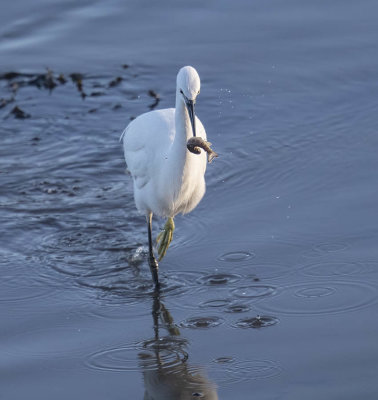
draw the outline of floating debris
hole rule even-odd
[[[54,77],[53,70],[47,69],[46,73],[37,74],[10,72],[4,74],[0,74],[0,79],[11,81],[9,84],[12,91],[15,92],[22,86],[35,86],[39,88],[39,89],[44,88],[51,90],[55,88],[57,84]]]
[[[14,72],[6,72],[8,73],[0,74],[0,80],[12,80],[16,78],[20,78],[31,77],[35,76],[35,74],[30,74]]]
[[[114,87],[118,85],[122,82],[123,78],[122,77],[118,77],[109,82],[109,87]]]
[[[96,97],[105,95],[105,94],[104,92],[96,91],[95,92],[91,92],[90,96],[92,97]]]
[[[63,74],[60,74],[57,79],[61,84],[65,84],[67,81],[67,80],[64,76]]]
[[[13,97],[8,99],[2,98],[0,100],[0,109],[5,107],[5,106],[14,101],[14,98]]]
[[[6,81],[3,86],[8,92],[8,98],[4,95],[0,99],[0,109],[7,107],[9,103],[14,102],[16,94],[23,88],[33,86],[39,89],[46,89],[51,91],[58,86],[66,85],[77,90],[82,98],[84,99],[88,96],[92,97],[105,96],[108,94],[108,89],[116,87],[122,83],[126,79],[121,75],[113,77],[113,79],[107,78],[102,79],[98,77],[93,79],[88,78],[83,74],[78,72],[66,73],[56,73],[48,67],[44,73],[28,73],[12,71],[0,73],[0,80]],[[11,112],[15,118],[24,119],[31,116],[17,106]],[[154,108],[158,105],[160,98],[158,94],[153,90],[149,90],[147,94],[155,100],[150,106],[150,110]],[[108,105],[113,110],[117,110],[123,107],[120,103],[113,104]],[[92,113],[98,111],[98,108],[92,108],[87,112]],[[125,64],[121,67],[125,69],[129,68],[129,64]],[[64,117],[69,120],[69,115]],[[89,86],[93,91],[89,91]],[[140,97],[135,95],[135,99]]]
[[[33,79],[29,80],[28,84],[37,86],[39,88],[45,88],[50,90],[54,89],[57,85],[55,82],[52,70],[48,69],[46,73],[44,74],[40,74],[36,75]]]
[[[152,98],[158,99],[159,97],[159,96],[155,91],[151,90],[148,91],[149,96],[154,97]]]
[[[10,86],[11,87],[11,91],[15,94],[16,94],[19,88],[19,84],[17,82],[13,82]]]
[[[148,93],[149,96],[155,99],[155,102],[148,107],[152,110],[159,104],[160,100],[160,96],[153,90],[149,90]]]
[[[16,119],[23,119],[30,118],[30,114],[27,113],[22,110],[22,109],[17,106],[15,106],[11,111],[10,113],[14,115]]]
[[[69,75],[72,81],[76,84],[77,88],[80,93],[82,98],[84,99],[87,95],[85,93],[83,89],[83,82],[82,84],[83,79],[83,75],[80,73],[72,73]]]
[[[77,83],[78,81],[82,81],[84,77],[83,78],[83,74],[79,73],[72,73],[69,75],[73,82]]]
[[[36,136],[37,137],[33,137],[31,140],[32,146],[35,146],[39,143],[40,139],[40,138]]]
[[[46,193],[49,194],[55,194],[57,193],[57,189],[55,188],[50,188],[46,190]]]

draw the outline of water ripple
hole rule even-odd
[[[81,357],[93,344],[92,342],[93,338],[101,338],[101,332],[94,332],[93,329],[86,328],[66,327],[47,327],[43,329],[35,329],[12,336],[12,342],[7,343],[6,352],[18,356],[27,354],[32,357],[40,359],[45,359],[73,357]]]
[[[279,319],[275,317],[262,315],[264,316],[261,316],[246,318],[241,319],[235,322],[232,326],[238,328],[252,328],[257,329],[272,326],[278,323]]]
[[[127,255],[132,253],[135,247],[135,243],[131,243],[130,239],[126,239],[124,234],[120,229],[99,227],[92,226],[76,229],[62,230],[52,234],[46,235],[41,239],[34,253],[34,258],[45,266],[50,268],[54,271],[69,277],[98,276],[100,277],[116,271],[121,271],[128,266],[128,260]],[[52,274],[50,279],[60,280],[59,276],[54,278]]]
[[[223,308],[229,306],[230,302],[232,302],[232,299],[224,298],[226,299],[213,299],[207,300],[199,304],[200,307],[203,308]]]
[[[223,312],[234,314],[235,313],[241,313],[245,312],[250,311],[251,308],[249,304],[242,303],[238,300],[236,301],[231,298],[223,298],[218,299],[212,299],[204,301],[198,305],[202,308],[211,308],[218,309]]]
[[[142,343],[137,343],[126,346],[112,348],[96,352],[89,355],[84,364],[91,369],[114,372],[139,371],[139,362],[143,361],[143,371],[150,371],[158,370],[163,365],[165,369],[180,365],[188,359],[188,353],[181,348],[187,343],[179,338],[170,338],[162,338],[157,340],[153,339]]]
[[[230,304],[225,310],[225,312],[230,313],[241,313],[250,311],[250,309],[251,309],[249,305],[240,303],[233,303],[235,304]]]
[[[344,243],[322,243],[314,246],[314,250],[316,250],[320,252],[329,253],[344,251],[349,248],[348,244]]]
[[[114,306],[124,304],[131,305],[146,300],[150,300],[154,295],[156,290],[148,270],[145,274],[135,276],[128,270],[121,273],[117,272],[106,276],[99,279],[98,275],[90,276],[88,275],[80,278],[76,281],[83,287],[100,290],[98,296],[109,305]],[[199,274],[195,273],[182,271],[180,274],[161,274],[161,286],[160,291],[161,295],[177,297],[189,291],[192,293],[199,289],[195,282]]]
[[[329,287],[319,287],[313,286],[311,287],[307,287],[299,289],[294,292],[294,295],[298,297],[313,298],[319,297],[330,296],[334,294],[336,290],[335,288]]]
[[[242,277],[241,275],[225,273],[214,273],[216,274],[211,274],[199,277],[197,281],[198,283],[209,286],[219,286],[232,284],[240,280]]]
[[[238,274],[244,274],[260,280],[278,278],[291,273],[295,271],[296,267],[301,260],[300,253],[301,248],[298,244],[289,242],[282,241],[268,237],[244,242],[238,241],[234,243],[231,241],[217,241],[213,242],[206,239],[190,246],[186,243],[180,247],[179,257],[181,263],[193,265],[197,264],[207,269],[209,265],[214,266],[215,268],[224,270],[226,274],[233,274],[236,270]],[[282,263],[283,258],[286,262]]]
[[[236,360],[232,358],[224,357],[214,359],[212,365],[209,366],[209,373],[211,378],[220,385],[227,385],[238,384],[244,381],[272,378],[280,374],[281,372],[281,368],[277,362],[270,360]],[[219,362],[220,359],[225,359],[225,361]]]
[[[304,252],[303,255],[304,256],[308,258],[312,258],[321,257],[327,255],[331,253],[335,253],[347,250],[350,246],[346,243],[338,242],[328,242],[326,243],[321,243],[313,246],[311,249]]]
[[[317,282],[297,284],[290,286],[282,287],[274,297],[268,298],[259,303],[259,309],[269,312],[276,313],[283,315],[321,315],[334,314],[353,311],[365,308],[377,303],[378,299],[378,288],[370,284],[363,282],[356,282],[341,281],[337,282]]]
[[[270,279],[282,278],[281,277],[291,274],[297,268],[294,266],[277,263],[256,263],[249,266],[249,271],[248,275],[255,280]]]
[[[55,290],[54,286],[44,284],[46,283],[38,273],[38,268],[33,264],[29,262],[22,256],[11,252],[1,251],[0,256],[2,262],[0,288],[0,302],[9,303],[24,302],[28,300],[47,297]],[[25,264],[28,264],[28,273],[25,272]]]
[[[218,256],[217,258],[219,261],[223,261],[232,263],[246,261],[251,259],[255,257],[255,254],[251,252],[245,251],[233,251],[231,252],[227,252]]]
[[[0,286],[1,290],[0,298],[0,302],[11,303],[22,302],[30,300],[35,300],[38,298],[44,298],[50,295],[55,289],[54,287],[45,285],[44,281],[30,275],[26,275],[21,277],[13,278],[7,278],[1,277],[2,281]]]
[[[247,299],[258,299],[260,298],[272,296],[276,294],[276,287],[271,286],[267,285],[251,285],[249,286],[245,286],[237,288],[232,290],[232,294],[233,294],[237,297]]]
[[[180,323],[180,326],[185,328],[198,329],[207,329],[211,328],[216,327],[222,324],[225,321],[221,318],[216,316],[195,316],[197,317],[192,317],[188,318]]]
[[[351,261],[343,262],[321,262],[307,265],[302,268],[302,273],[305,275],[315,277],[325,277],[329,278],[334,277],[343,277],[361,275],[365,275],[370,273],[374,273],[378,272],[378,262],[371,261],[365,262],[349,262]]]

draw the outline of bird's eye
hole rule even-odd
[[[182,88],[181,90],[180,88],[180,93],[183,94]]]
[[[200,89],[197,94],[198,96],[200,93]]]

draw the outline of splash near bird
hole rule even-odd
[[[153,253],[152,230],[151,223],[153,215],[167,218],[164,228],[157,237],[159,262],[164,257],[172,240],[175,226],[174,217],[180,213],[184,214],[193,210],[205,194],[205,181],[204,176],[207,162],[206,153],[209,162],[218,155],[210,149],[210,144],[206,140],[206,132],[201,122],[195,115],[196,98],[200,92],[200,79],[196,70],[189,65],[180,69],[177,76],[176,99],[176,107],[148,112],[141,115],[135,119],[129,124],[121,135],[126,163],[133,179],[134,187],[134,196],[137,209],[146,216],[148,231],[149,253],[149,265],[155,285],[159,288],[158,263]]]

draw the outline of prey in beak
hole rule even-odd
[[[196,154],[200,154],[202,148],[207,154],[208,162],[210,163],[216,157],[219,155],[211,149],[211,143],[206,141],[201,137],[196,137],[195,111],[195,107],[196,99],[189,100],[182,91],[180,91],[184,98],[188,113],[191,123],[193,133],[193,137],[190,138],[187,142],[187,148],[191,153]]]

